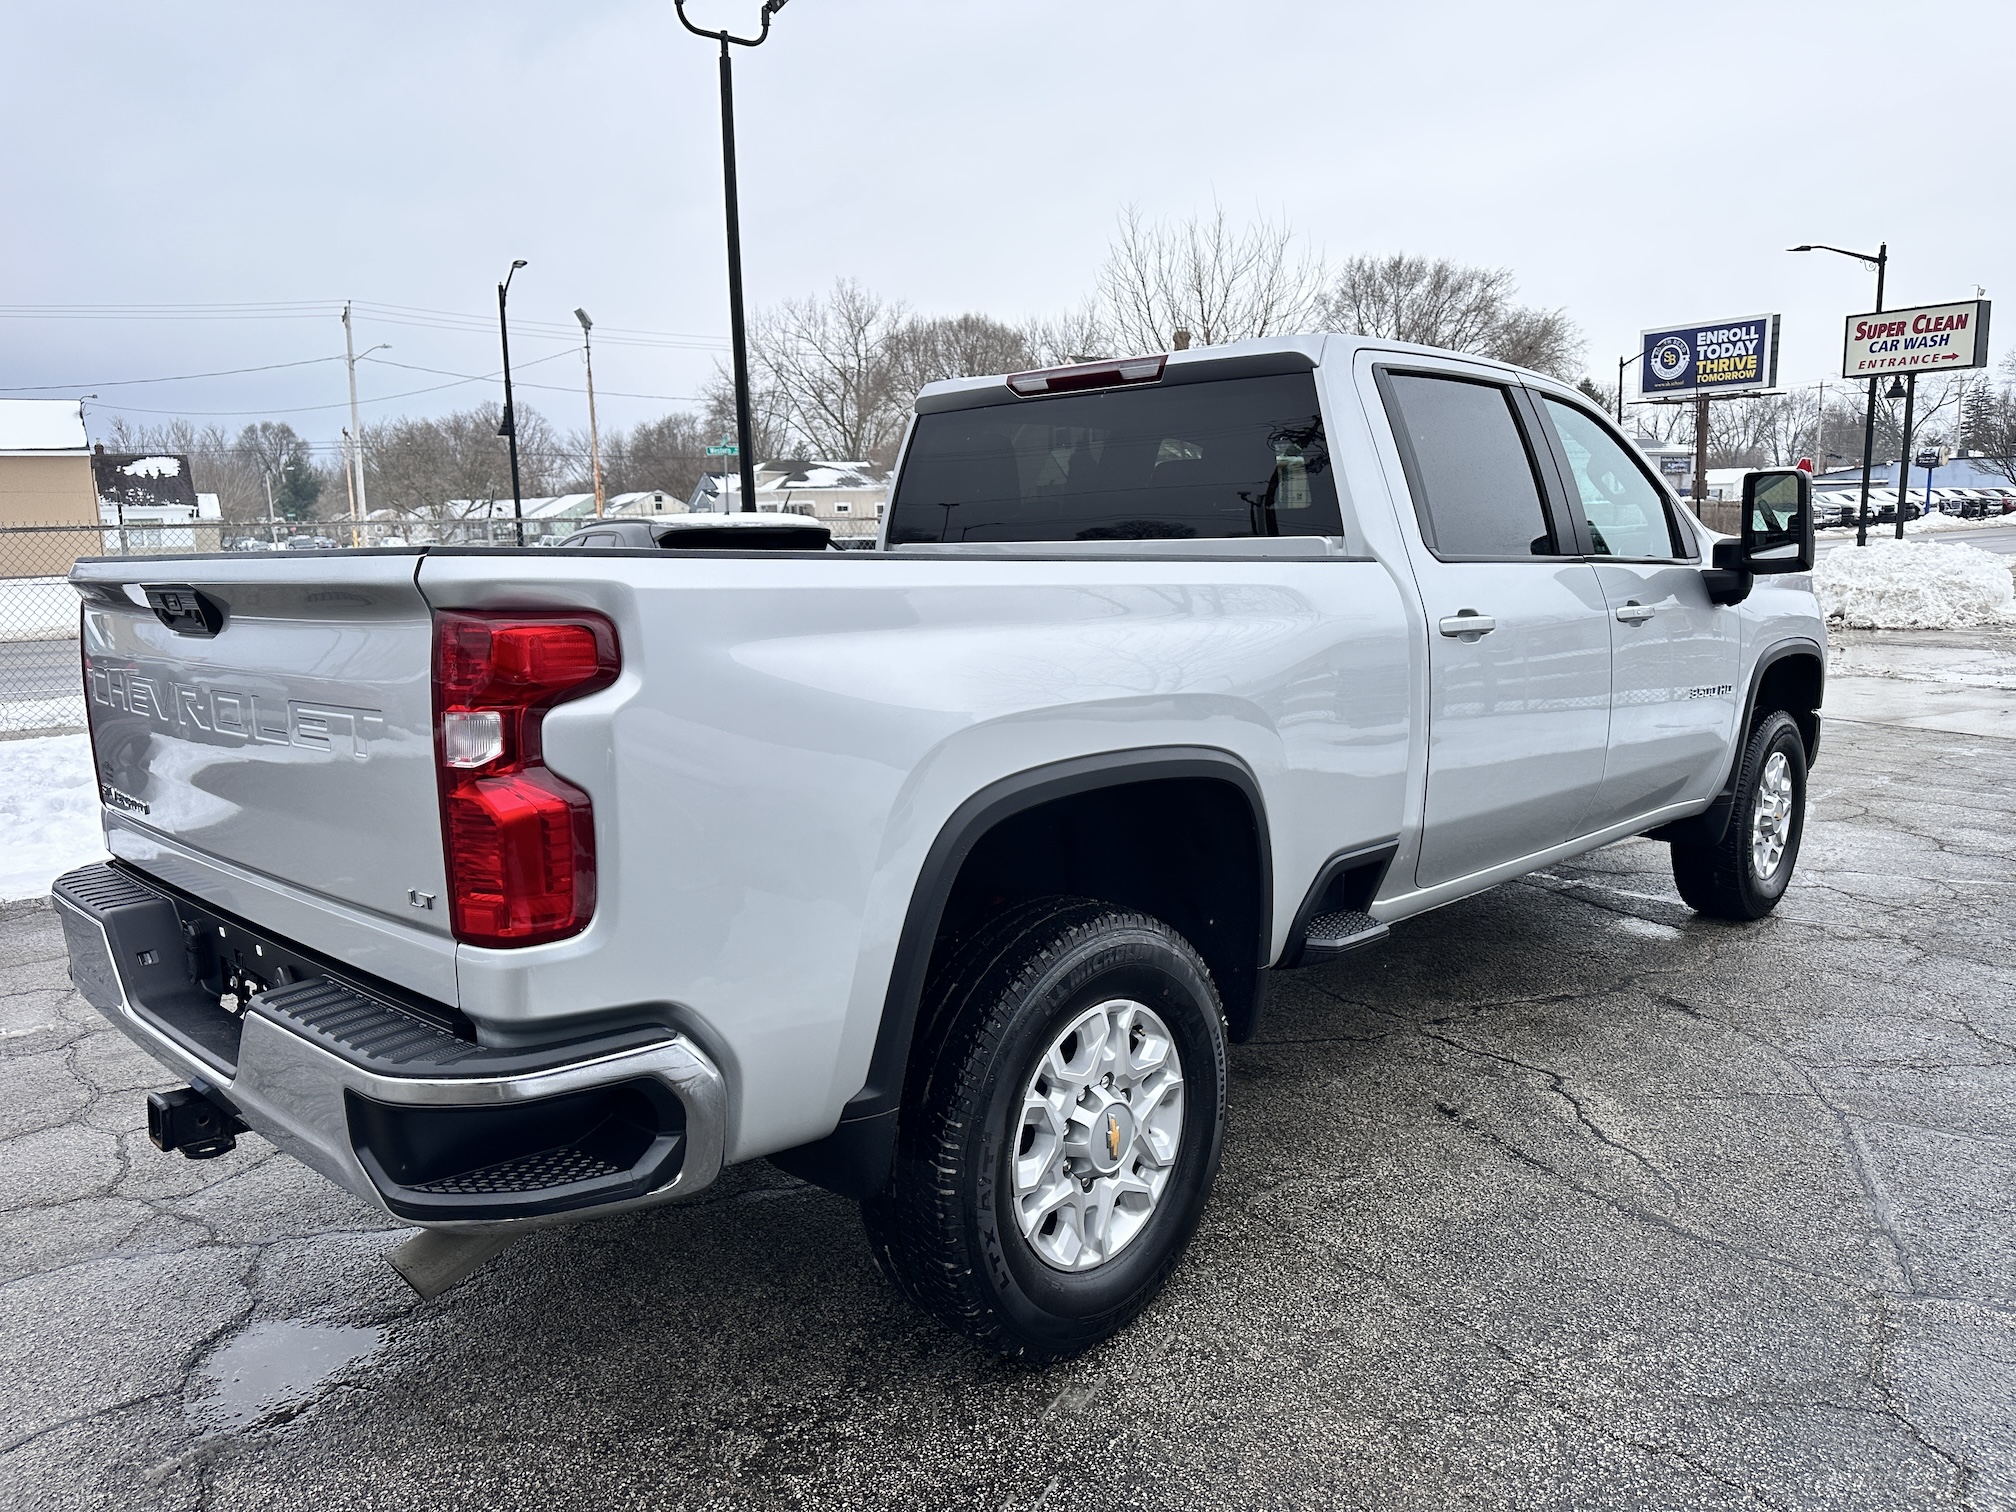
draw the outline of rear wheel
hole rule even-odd
[[[994,923],[959,952],[926,993],[928,1062],[915,1067],[902,1112],[895,1174],[889,1191],[863,1205],[870,1240],[886,1273],[915,1301],[976,1342],[1003,1355],[1047,1361],[1077,1353],[1119,1330],[1151,1300],[1181,1257],[1209,1195],[1222,1139],[1226,1061],[1220,1003],[1206,967],[1189,943],[1160,920],[1084,900],[1050,899],[1022,906]]]
[[[1802,839],[1807,778],[1804,740],[1792,716],[1778,710],[1761,721],[1747,743],[1737,782],[1728,830],[1718,845],[1672,844],[1672,871],[1680,894],[1690,907],[1708,916],[1745,921],[1761,918],[1775,907],[1789,883]]]

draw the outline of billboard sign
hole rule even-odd
[[[1777,380],[1779,316],[1770,314],[1641,332],[1639,387],[1643,399],[1678,399],[1697,395],[1759,391],[1774,387]]]
[[[1986,367],[1988,359],[1989,300],[1971,301],[1851,316],[1846,321],[1843,377],[1864,378],[1893,373]]]

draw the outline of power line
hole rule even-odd
[[[0,319],[85,320],[250,320],[336,318],[341,308],[341,300],[305,301],[296,300],[195,303],[59,304],[0,304]],[[495,329],[489,315],[357,300],[353,308],[385,323],[487,334]],[[728,343],[718,336],[610,326],[610,339],[618,344],[693,349],[723,349]],[[514,319],[513,327],[543,338],[577,339],[574,328],[565,322]]]
[[[100,380],[67,384],[0,386],[0,393],[8,393],[76,390],[117,386],[128,386],[187,381],[299,367],[343,360],[342,353],[331,356],[209,372],[142,379]]]

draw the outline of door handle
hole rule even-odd
[[[1640,604],[1636,601],[1629,601],[1615,610],[1615,619],[1628,624],[1640,624],[1654,617],[1656,611],[1653,607]]]
[[[1452,616],[1443,617],[1439,622],[1439,631],[1444,636],[1472,641],[1495,630],[1495,619],[1478,613],[1473,610],[1465,609]]]

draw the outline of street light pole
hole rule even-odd
[[[735,36],[725,30],[708,31],[694,25],[685,15],[685,0],[674,0],[675,10],[683,26],[691,33],[719,43],[719,79],[721,103],[727,257],[736,406],[737,440],[742,512],[756,510],[753,438],[742,281],[734,128],[730,44],[754,48],[766,41],[774,15],[784,7],[788,0],[765,0],[761,12],[761,30],[755,38]]]
[[[1858,547],[1866,546],[1878,381],[1873,375],[1868,381],[1864,444],[1856,543]],[[1828,251],[1854,259],[1876,269],[1875,314],[1883,311],[1888,257],[1887,240],[1880,243],[1877,254],[1865,254],[1824,244],[1803,244],[1787,249],[1793,252]]]
[[[592,372],[592,344],[590,336],[592,321],[585,309],[576,307],[575,314],[584,332],[584,358],[586,365],[587,394],[591,434],[591,461],[595,517],[600,518],[604,512],[604,488],[599,459],[599,433],[597,424]]]
[[[1905,531],[1905,517],[1909,489],[1908,474],[1912,458],[1911,448],[1914,418],[1916,370],[1905,374],[1904,395],[1905,405],[1902,426],[1901,448],[1897,474],[1895,538],[1902,541]]]
[[[524,541],[519,459],[512,395],[506,312],[508,288],[515,271],[527,265],[524,259],[513,260],[504,281],[498,285],[498,299],[503,366],[504,410],[499,432],[508,438],[517,545],[523,548]]]

